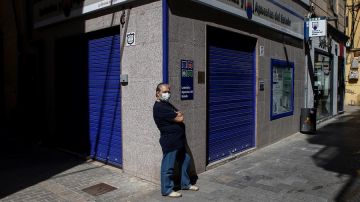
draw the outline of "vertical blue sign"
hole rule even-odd
[[[193,100],[193,61],[191,60],[181,60],[181,65],[180,63],[181,69],[181,100]]]
[[[306,42],[307,42],[307,41],[309,38],[309,18],[305,18],[304,23],[304,38]]]

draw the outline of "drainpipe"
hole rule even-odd
[[[162,36],[163,34],[162,41],[162,49],[163,53],[162,58],[163,62],[162,65],[163,77],[163,81],[164,83],[168,83],[168,57],[169,53],[168,52],[169,42],[168,37],[169,39],[168,32],[168,4],[167,0],[162,0]]]

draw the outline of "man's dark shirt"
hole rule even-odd
[[[153,114],[154,120],[157,126],[160,131],[160,144],[162,148],[163,153],[171,152],[172,151],[183,148],[185,144],[185,125],[182,123],[178,123],[174,120],[177,115],[176,111],[178,111],[174,106],[167,102],[161,101],[156,101],[153,107]]]

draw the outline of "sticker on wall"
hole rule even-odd
[[[129,32],[131,33],[126,33],[126,46],[132,46],[136,45],[136,37],[135,32]]]
[[[192,60],[181,60],[181,100],[193,100],[193,93],[194,95],[193,86],[193,73],[194,69],[193,62]]]

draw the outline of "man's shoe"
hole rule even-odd
[[[166,196],[175,198],[183,196],[182,195],[182,194],[178,192],[172,191],[170,194],[166,195]]]
[[[193,191],[198,191],[199,189],[200,188],[194,185],[192,185],[187,189]]]

